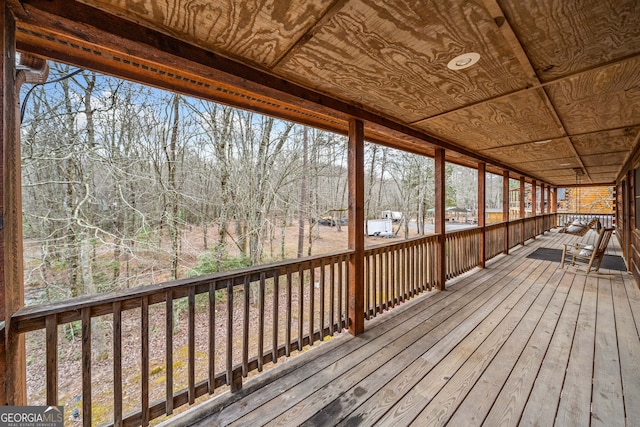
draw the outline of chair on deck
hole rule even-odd
[[[601,227],[598,218],[593,218],[587,223],[582,222],[578,220],[569,223],[558,231],[561,233],[565,233],[578,236],[584,236],[588,231],[594,227],[600,232]]]
[[[576,261],[588,263],[587,270],[587,274],[590,272],[592,267],[595,266],[595,271],[598,271],[603,258],[611,236],[613,232],[614,228],[601,228],[595,245],[587,245],[579,243],[571,244],[564,244],[561,263],[561,268],[564,268],[565,260],[571,258],[571,265],[575,265]]]

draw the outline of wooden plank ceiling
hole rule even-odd
[[[197,48],[276,80],[280,92],[255,94],[254,86],[234,86],[258,97],[272,96],[278,104],[299,112],[298,120],[337,129],[349,112],[343,108],[339,115],[328,112],[282,97],[282,81],[321,95],[319,106],[328,98],[373,116],[370,137],[416,151],[444,142],[446,148],[459,147],[469,163],[481,159],[554,185],[576,184],[578,171],[580,183],[613,183],[640,139],[640,3],[636,0],[586,0],[573,2],[533,0],[435,0],[431,1],[387,0],[214,0],[92,0],[70,1],[12,0],[18,22],[18,47],[46,55],[50,39],[32,40],[43,29],[72,45],[87,42],[88,26],[99,26],[111,15],[149,31],[149,43],[162,50],[179,50],[156,35]],[[470,68],[454,71],[446,67],[451,59],[466,52],[480,53],[480,60]],[[83,23],[84,27],[65,26],[50,17],[59,15]],[[186,67],[181,70],[195,81],[206,73]],[[144,33],[119,36],[144,42]],[[118,54],[142,55],[124,46]],[[94,68],[111,71],[94,60]],[[96,49],[105,50],[110,41],[106,40]],[[264,112],[275,112],[255,101]],[[408,129],[408,138],[398,138]],[[118,50],[116,41],[109,49]]]

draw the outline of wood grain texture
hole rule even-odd
[[[571,344],[574,334],[585,282],[585,277],[576,277],[572,282],[568,297],[548,348],[547,354],[542,362],[519,422],[523,426],[552,425],[556,414],[555,410],[540,411],[540,408],[556,408],[562,389],[562,382],[557,379],[563,379],[570,355]],[[495,425],[516,425],[518,420],[503,403],[494,407],[487,417],[486,422],[495,422]]]
[[[614,1],[586,0],[575,2],[552,2],[537,0],[499,0],[500,5],[513,29],[528,55],[539,77],[544,81],[557,78],[604,63],[638,53],[640,45],[640,4],[635,0],[618,0]]]
[[[350,249],[355,251],[353,255],[349,257],[348,276],[348,327],[351,334],[358,335],[364,331],[364,237],[364,225],[364,125],[362,121],[352,119],[349,123],[348,154],[348,220],[353,226],[348,228],[348,244]]]
[[[473,303],[487,301],[481,308],[466,317],[464,308],[456,313],[463,317],[457,327],[440,340],[436,345],[428,349],[394,377],[380,384],[370,392],[367,400],[359,403],[357,397],[349,399],[357,408],[345,406],[335,419],[343,418],[339,425],[345,426],[352,425],[358,420],[365,425],[381,424],[380,419],[391,409],[404,417],[407,408],[420,405],[420,400],[406,401],[407,406],[397,404],[400,399],[428,375],[438,379],[438,373],[430,373],[435,368],[442,374],[455,368],[456,363],[460,363],[465,357],[448,356],[451,351],[468,354],[468,350],[480,344],[490,332],[507,314],[511,306],[528,290],[526,286],[513,286],[535,270],[533,265],[519,265],[510,275],[500,268],[496,275],[495,290],[501,290],[512,285],[513,292],[502,292],[496,295],[492,292],[474,296]],[[358,386],[368,389],[373,389],[365,383]],[[377,376],[368,381],[377,381]],[[402,425],[396,416],[395,421]],[[456,320],[453,318],[445,324]],[[407,419],[411,419],[410,413]],[[446,365],[446,368],[439,367]]]
[[[82,2],[108,12],[122,16],[199,46],[218,51],[264,66],[269,66],[288,50],[319,19],[333,2],[332,0],[297,0],[286,2],[274,0],[225,1],[191,0],[177,0],[160,2],[152,0],[81,0]]]
[[[392,357],[380,358],[383,366],[366,374],[362,368],[357,375],[349,374],[351,386],[340,399],[331,400],[336,396],[331,396],[331,389],[338,387],[331,384],[311,396],[304,404],[304,409],[312,414],[297,413],[303,418],[310,417],[303,425],[333,425],[350,414],[358,404],[364,403],[382,387],[390,389],[395,387],[387,382],[396,379],[398,372],[411,371],[402,376],[408,380],[420,376],[420,371],[427,371],[434,366],[437,360],[441,359],[461,341],[499,305],[503,305],[504,296],[497,294],[508,284],[504,282],[498,284],[488,292],[475,296],[470,303],[458,310],[455,315],[447,318],[434,328],[438,322],[429,320],[416,329],[417,334],[406,334],[406,338],[413,336],[407,343],[407,348],[396,357]],[[370,423],[376,418],[372,417],[363,424]],[[348,400],[349,405],[343,405],[344,400]],[[361,414],[370,412],[365,409]],[[480,335],[476,335],[474,339],[479,339]],[[399,341],[395,347],[401,347]],[[381,408],[376,408],[376,412],[380,412]],[[372,358],[379,358],[378,353]],[[395,386],[400,385],[395,381]],[[345,387],[344,383],[339,387]]]
[[[588,155],[606,153],[617,151],[623,152],[627,155],[633,148],[635,139],[640,132],[640,126],[628,127],[618,129],[608,130],[581,135],[572,136],[571,140],[575,148],[579,155]]]
[[[587,277],[571,351],[570,359],[568,363],[559,405],[555,422],[560,425],[589,425],[590,419],[592,392],[592,384],[595,330],[596,323],[597,289],[597,278]]]
[[[569,134],[579,134],[598,131],[602,129],[610,129],[638,125],[640,114],[640,56],[634,59],[584,73],[548,86],[547,91],[559,114],[563,119],[564,124]]]
[[[633,300],[637,295],[636,289],[631,289],[628,293],[625,288],[625,284],[619,280],[615,280],[612,284],[612,290],[615,318],[616,330],[618,341],[620,365],[627,416],[628,420],[636,420],[640,419],[640,376],[638,373],[640,369],[640,365],[637,355],[640,354],[640,339],[638,338],[636,326],[631,309],[630,299]]]
[[[16,75],[15,58],[16,53],[15,24],[14,18],[7,5],[4,1],[0,8],[0,19],[2,30],[0,37],[3,59],[0,71],[0,146],[2,182],[0,184],[0,212],[3,222],[0,234],[0,318],[6,321],[7,331],[12,331],[13,327],[10,316],[24,305],[24,291],[21,174],[20,133],[17,128],[17,114],[20,102],[19,98],[20,88],[24,80],[24,71]],[[0,403],[12,405],[27,405],[25,336],[7,332],[6,337],[5,358],[1,363],[0,379],[4,389],[0,393],[4,398]]]
[[[532,142],[556,138],[564,136],[558,128],[556,121],[539,95],[534,91],[519,93],[494,101],[471,107],[417,123],[416,127],[438,137],[474,150],[480,150],[523,142]]]
[[[504,398],[514,405],[509,405],[508,413],[517,411],[518,402],[525,402],[549,342],[566,297],[568,287],[571,283],[571,279],[561,280],[567,277],[560,271],[556,270],[545,285],[544,291],[552,294],[550,299],[540,298],[526,316],[536,311],[541,317],[535,318],[523,319],[518,328],[505,344],[495,358],[482,375],[474,387],[449,421],[450,425],[470,425],[479,424],[493,407]]]
[[[592,400],[591,426],[611,427],[618,426],[624,427],[626,423],[623,399],[622,380],[620,373],[620,361],[618,353],[618,341],[612,295],[612,280],[607,278],[598,278],[598,297],[594,363],[593,395]]]
[[[560,158],[569,158],[573,157],[573,152],[570,145],[570,141],[566,138],[554,139],[545,144],[527,143],[487,149],[482,152],[489,156],[504,161],[510,161],[516,163],[538,161],[554,160]]]
[[[525,87],[526,77],[493,19],[484,8],[476,4],[451,1],[431,1],[417,4],[413,1],[400,1],[392,2],[352,0],[336,13],[303,45],[297,46],[274,71],[288,78],[342,98],[347,98],[407,122],[414,121],[470,103]],[[481,53],[482,61],[469,69],[459,72],[448,70],[445,65],[454,57],[469,50]]]
[[[621,166],[625,159],[627,154],[626,152],[621,152],[613,152],[596,154],[594,155],[582,156],[582,160],[586,167],[614,166],[614,165]]]
[[[46,318],[46,404],[49,406],[57,405],[58,401],[58,328],[56,315],[51,315]]]

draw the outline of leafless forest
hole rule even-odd
[[[346,220],[347,193],[345,137],[331,133],[109,77],[52,62],[50,84],[24,88],[22,139],[25,254],[25,274],[29,302],[40,302],[92,294],[315,253],[314,238],[320,235],[320,219]],[[433,207],[433,160],[368,143],[366,154],[366,217],[377,218],[382,210],[400,211],[408,221],[398,228],[400,237],[423,232],[429,209]],[[476,207],[476,171],[448,164],[448,206]],[[296,244],[287,244],[286,234],[297,233]],[[498,190],[493,197],[497,206]]]
[[[128,288],[170,280],[347,248],[347,154],[344,136],[169,92],[51,62],[50,83],[24,88],[22,95],[22,140],[24,252],[27,305]],[[366,218],[376,219],[384,209],[402,213],[402,220],[393,224],[399,239],[427,233],[434,201],[433,160],[368,143],[365,150]],[[94,408],[102,408],[94,419],[109,420],[111,360],[109,318],[94,324],[94,363],[99,376],[95,379]],[[69,409],[76,407],[79,343],[74,324],[61,328],[65,341],[60,350],[60,400]],[[447,163],[447,205],[468,209],[471,216],[477,207],[477,171]],[[43,400],[44,355],[41,332],[27,336],[30,404]],[[129,346],[121,362],[131,390],[139,386],[139,336],[137,315],[131,314],[124,331]],[[502,177],[487,175],[488,207],[501,206]],[[177,354],[187,349],[178,306],[175,343]],[[153,340],[158,360],[152,360],[152,367],[163,366],[163,337]],[[152,312],[152,338],[162,329],[163,314]],[[161,367],[152,371],[162,381]],[[197,357],[207,358],[204,347]]]

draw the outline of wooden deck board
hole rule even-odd
[[[248,381],[239,392],[223,394],[169,421],[173,425],[400,425],[502,426],[509,425],[630,425],[640,418],[640,362],[637,356],[640,352],[640,292],[628,273],[607,271],[588,275],[575,269],[559,269],[559,263],[525,258],[538,247],[559,247],[573,238],[552,232],[491,261],[487,267],[452,282],[444,292],[435,292],[408,302],[367,323],[365,333],[357,337],[341,336]],[[610,253],[616,253],[616,238]]]
[[[534,285],[524,298],[515,306],[503,323],[494,329],[487,340],[473,353],[461,368],[457,371],[436,396],[411,424],[418,426],[446,424],[470,391],[476,387],[485,388],[488,382],[478,383],[479,379],[490,364],[502,353],[502,357],[497,363],[509,365],[511,356],[520,351],[531,331],[535,327],[555,288],[545,286],[549,276],[543,275],[535,281]],[[474,404],[482,406],[482,400],[474,400]],[[551,273],[551,267],[545,273]]]
[[[250,422],[252,417],[258,417],[264,423],[264,415],[258,415],[250,411],[263,405],[269,406],[276,396],[282,398],[284,392],[290,392],[287,396],[292,394],[294,400],[302,398],[314,390],[303,390],[301,394],[296,394],[299,390],[291,390],[309,378],[316,384],[320,384],[325,377],[330,382],[337,373],[336,369],[349,369],[349,360],[361,361],[377,350],[389,344],[389,340],[397,339],[416,326],[427,320],[431,316],[437,314],[444,316],[441,312],[444,306],[449,311],[454,311],[458,300],[471,301],[487,289],[480,288],[484,281],[491,279],[491,275],[481,271],[480,279],[475,283],[467,285],[452,286],[446,293],[433,293],[427,305],[417,305],[415,301],[408,303],[402,316],[397,316],[376,326],[355,339],[348,338],[346,343],[332,352],[330,356],[311,361],[309,365],[297,370],[294,374],[285,376],[269,383],[269,387],[261,393],[250,395],[224,408],[219,418],[220,425],[227,425],[237,420],[241,416],[247,415],[243,422]],[[278,405],[273,413],[268,412],[272,416],[279,414],[282,407]],[[329,367],[333,370],[329,373],[325,370]],[[262,407],[260,412],[266,409]]]
[[[478,287],[458,300],[443,307],[439,305],[432,306],[430,310],[425,310],[399,327],[407,331],[395,341],[385,343],[380,347],[368,345],[363,352],[353,352],[333,365],[331,373],[319,372],[307,381],[299,384],[286,392],[287,405],[274,403],[265,405],[265,410],[272,416],[282,411],[281,416],[271,421],[268,425],[290,425],[298,419],[305,419],[320,410],[327,402],[327,397],[339,395],[363,378],[374,372],[390,360],[396,359],[400,352],[409,353],[411,347],[428,348],[447,334],[458,317],[464,317],[474,312],[485,301],[493,298],[500,288],[494,287],[487,289]],[[254,420],[249,415],[237,420],[241,424],[246,425]],[[338,370],[343,380],[339,382],[332,381]],[[454,322],[446,322],[455,315]],[[420,339],[416,346],[411,345]]]
[[[557,269],[552,277],[545,286],[545,290],[550,289],[558,282],[549,302],[530,336],[514,334],[493,361],[452,418],[453,425],[480,425],[494,405],[503,406],[502,413],[511,414],[519,414],[522,409],[518,403],[525,402],[552,336],[571,284],[566,275],[562,275]],[[495,425],[492,421],[488,421],[485,425]]]
[[[556,421],[559,425],[589,425],[590,419],[590,413],[594,349],[597,296],[597,278],[587,277],[573,343],[557,414]]]
[[[627,419],[632,420],[640,420],[640,360],[638,356],[640,353],[640,341],[638,338],[638,330],[634,321],[630,306],[630,300],[626,289],[622,280],[612,280],[612,290],[614,310],[616,326],[616,332],[620,361],[621,376],[625,400],[625,406]],[[633,289],[630,291],[635,294],[637,292]]]
[[[423,377],[443,358],[457,345],[472,332],[471,339],[480,339],[489,333],[478,330],[478,325],[486,319],[491,313],[496,312],[498,306],[507,306],[514,303],[509,299],[517,298],[519,294],[502,292],[485,303],[478,309],[467,317],[457,319],[458,325],[445,336],[439,339],[437,344],[415,357],[408,359],[399,376],[397,370],[391,371],[382,366],[381,373],[372,375],[347,392],[344,396],[350,404],[345,406],[339,397],[325,407],[309,420],[310,424],[319,425],[330,423],[335,424],[343,420],[346,425],[355,419],[367,422],[372,422],[378,417],[384,414],[388,408],[385,403],[392,405],[399,399],[393,396],[401,396],[414,385],[416,381]],[[506,276],[500,281],[496,282],[495,287],[500,290],[509,285],[522,280],[522,276],[526,277],[536,265],[532,264],[525,269],[515,277]],[[359,406],[364,403],[373,403],[368,405]],[[514,291],[521,289],[513,286]],[[375,394],[383,397],[377,398]]]
[[[597,309],[596,313],[597,319],[596,324],[594,368],[593,390],[591,420],[591,426],[608,426],[612,427],[619,426],[625,427],[624,406],[622,400],[622,384],[620,374],[620,363],[617,345],[616,326],[614,317],[611,284],[611,280],[607,278],[598,278]]]
[[[547,351],[541,364],[530,393],[525,403],[525,407],[521,417],[517,412],[516,405],[517,397],[514,401],[512,412],[508,412],[511,405],[506,402],[508,395],[497,401],[485,421],[485,426],[506,425],[535,425],[544,426],[553,424],[562,388],[562,381],[558,381],[559,378],[563,379],[568,361],[576,325],[586,277],[571,277],[571,275],[564,275],[572,282],[569,293]],[[545,408],[544,412],[540,412],[540,408]]]

